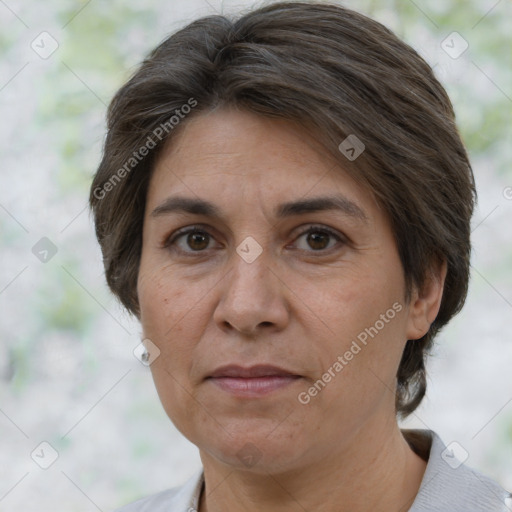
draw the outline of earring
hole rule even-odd
[[[142,353],[140,357],[142,362],[145,364],[148,364],[150,356],[150,355],[146,348],[144,348],[144,352]]]

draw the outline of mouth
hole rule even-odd
[[[206,379],[222,390],[238,397],[257,397],[281,390],[293,384],[302,378],[300,375],[294,374],[287,370],[271,365],[258,365],[247,368],[235,365],[229,365],[218,368]]]

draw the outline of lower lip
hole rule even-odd
[[[255,397],[262,396],[277,390],[282,389],[290,385],[301,378],[297,376],[266,376],[268,377],[246,378],[224,377],[209,378],[212,382],[223,390],[238,396],[245,397]]]

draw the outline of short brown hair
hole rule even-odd
[[[289,119],[309,128],[310,132],[351,175],[370,190],[389,217],[403,267],[408,298],[413,286],[421,287],[430,271],[443,259],[448,266],[440,312],[423,339],[407,342],[397,374],[396,410],[403,418],[416,409],[426,393],[425,359],[437,333],[463,306],[468,290],[470,251],[470,225],[476,194],[471,166],[459,135],[451,102],[427,63],[418,54],[383,25],[360,14],[337,5],[302,2],[277,2],[249,12],[235,20],[222,16],[209,16],[196,20],[164,41],[150,53],[133,76],[117,93],[108,108],[108,128],[103,157],[91,186],[90,200],[109,287],[131,314],[141,317],[137,295],[137,281],[142,245],[142,228],[147,189],[154,164],[164,143],[191,117],[222,106],[233,106],[265,116]],[[356,160],[348,159],[337,147],[350,135],[355,135],[366,148]]]

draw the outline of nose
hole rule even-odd
[[[287,286],[274,269],[270,268],[268,258],[264,251],[257,259],[249,263],[234,252],[231,264],[231,269],[219,285],[221,289],[221,295],[213,316],[215,322],[223,331],[236,331],[250,337],[256,336],[261,332],[279,331],[285,328],[288,321],[289,313],[286,297]]]

